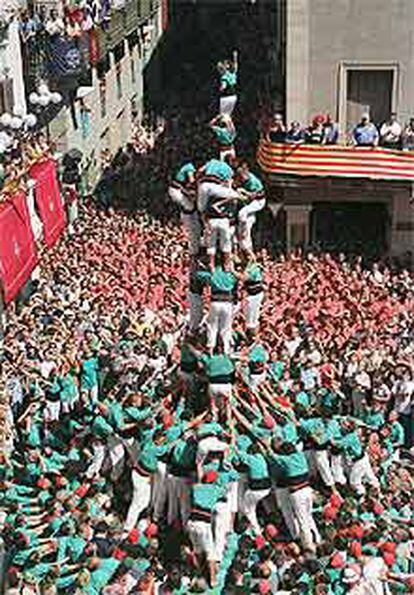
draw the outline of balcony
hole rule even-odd
[[[108,29],[100,31],[100,37],[99,41],[102,54],[111,50],[120,43],[128,36],[132,34],[139,26],[144,24],[154,13],[159,7],[161,0],[127,0],[120,8],[112,10]]]
[[[295,145],[270,142],[262,139],[259,145],[257,160],[263,172],[268,175],[270,182],[277,182],[281,177],[283,180],[305,178],[350,178],[396,182],[414,182],[414,152],[384,149],[380,147],[355,147],[335,145],[324,146],[318,145]]]

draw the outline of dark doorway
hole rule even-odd
[[[380,256],[387,251],[387,234],[389,222],[388,209],[386,203],[314,203],[311,218],[311,236],[315,244],[324,250],[349,253],[360,253],[369,256]]]
[[[392,102],[393,80],[394,72],[391,70],[378,70],[352,69],[348,70],[347,93],[347,127],[350,127],[360,120],[361,116],[364,112],[369,112],[372,122],[379,124],[388,119],[392,108]]]

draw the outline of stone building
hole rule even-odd
[[[369,112],[372,120],[378,125],[388,118],[391,112],[397,112],[400,122],[405,123],[414,113],[414,46],[412,42],[412,25],[414,21],[414,3],[410,0],[275,0],[282,15],[281,53],[284,62],[285,114],[287,123],[297,120],[307,124],[316,113],[331,113],[339,123],[342,144],[349,142],[349,132],[364,112]],[[363,239],[365,234],[378,243],[377,253],[402,256],[414,250],[414,206],[411,202],[413,191],[411,182],[343,178],[282,176],[272,175],[269,179],[274,200],[284,203],[287,247],[312,241],[324,243],[334,232],[338,238],[351,224]]]

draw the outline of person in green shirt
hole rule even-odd
[[[93,410],[98,400],[99,392],[98,375],[99,367],[98,358],[94,355],[92,351],[84,350],[83,357],[81,363],[80,379],[81,391],[83,398],[89,399],[89,405]]]
[[[233,385],[235,378],[235,366],[231,358],[225,353],[219,353],[215,354],[207,355],[202,356],[201,361],[204,367],[204,372],[208,382],[208,389],[210,400],[211,410],[215,419],[217,419],[219,410],[226,411],[228,417],[228,409],[232,397]]]
[[[257,517],[257,506],[259,502],[268,496],[270,492],[270,479],[268,463],[265,457],[260,451],[258,445],[252,444],[246,453],[242,450],[238,452],[241,463],[246,466],[248,478],[248,488],[244,494],[241,512],[245,514],[256,534],[260,536],[262,532]]]
[[[189,519],[187,526],[189,536],[198,559],[198,564],[201,565],[202,557],[206,558],[209,571],[209,580],[211,588],[216,587],[217,563],[217,552],[212,528],[213,512],[220,498],[224,492],[224,488],[218,482],[218,473],[212,470],[204,473],[201,482],[193,485],[191,493],[191,502],[192,506]]]
[[[213,272],[209,280],[209,284],[211,289],[211,299],[210,310],[207,322],[207,348],[212,355],[220,337],[224,353],[229,354],[231,350],[233,315],[233,305],[237,295],[238,285],[238,280],[235,274],[225,270],[221,267],[215,267]]]
[[[194,266],[194,269],[190,271],[190,283],[188,292],[189,312],[189,329],[192,334],[198,332],[203,316],[203,294],[208,284],[212,273],[208,269],[208,265],[205,264],[201,258],[198,258]]]
[[[246,292],[246,305],[245,314],[246,330],[248,337],[255,337],[258,330],[260,320],[261,308],[264,297],[264,293],[263,272],[261,267],[254,258],[249,258],[243,273],[243,286]]]
[[[188,234],[190,254],[194,257],[198,254],[201,244],[201,224],[196,205],[196,188],[195,184],[196,178],[196,166],[190,160],[186,160],[177,172],[168,189],[168,194],[171,200],[179,206],[182,223]]]
[[[357,427],[355,418],[347,418],[343,420],[341,425],[344,431],[344,437],[339,441],[350,467],[349,480],[351,486],[356,492],[358,496],[363,496],[366,492],[365,483],[367,483],[376,490],[380,490],[380,484],[378,479],[372,468],[368,454],[365,450],[360,436],[360,432]]]
[[[230,116],[219,115],[210,121],[210,127],[218,144],[220,159],[224,160],[227,155],[235,156],[234,143],[236,137],[236,130],[233,122]]]
[[[253,391],[257,391],[262,383],[266,381],[267,365],[269,359],[269,355],[262,343],[256,342],[250,346],[247,356],[248,358],[249,386]]]
[[[238,69],[238,53],[236,49],[233,53],[232,60],[228,60],[218,63],[217,67],[219,75],[219,110],[220,114],[231,115],[233,112],[237,103],[237,87],[238,79],[237,75]]]
[[[263,184],[257,176],[251,172],[248,164],[245,160],[238,167],[235,178],[235,183],[242,198],[242,206],[239,210],[238,215],[238,232],[240,249],[252,256],[253,251],[252,234],[252,230],[256,220],[256,214],[265,207],[266,201]]]

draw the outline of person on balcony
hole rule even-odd
[[[282,114],[275,114],[273,118],[269,128],[265,136],[266,140],[273,143],[281,143],[285,142],[286,136],[286,128],[284,124]]]
[[[338,140],[339,132],[339,128],[337,123],[335,122],[330,114],[326,114],[325,121],[323,125],[323,132],[322,145],[330,145],[337,144]]]
[[[286,134],[285,141],[288,144],[299,145],[305,143],[305,133],[299,121],[293,121],[290,126]]]
[[[317,114],[319,115],[314,116],[312,120],[311,125],[306,129],[305,134],[305,142],[308,144],[322,144],[323,139],[324,135],[324,125],[325,119],[322,114]]]
[[[402,149],[405,150],[414,150],[414,118],[410,118],[409,124],[407,124],[402,134]]]
[[[401,150],[402,125],[397,121],[397,115],[394,111],[390,116],[389,120],[383,123],[380,129],[380,145],[386,148],[397,150]]]
[[[361,121],[357,124],[353,130],[352,135],[354,145],[361,147],[373,147],[378,146],[379,138],[379,134],[377,128],[370,120],[369,114],[367,113],[362,115]]]

